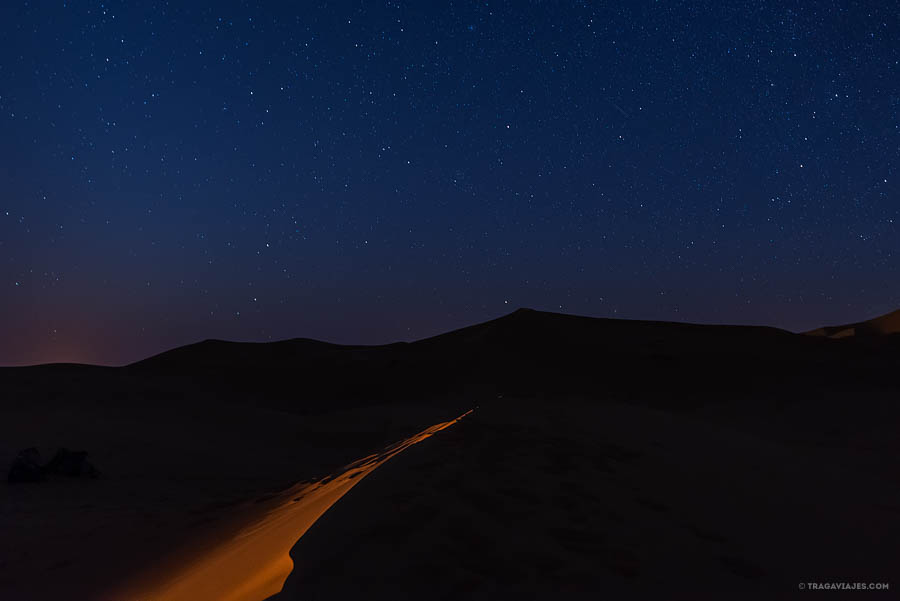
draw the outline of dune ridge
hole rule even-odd
[[[859,336],[881,336],[900,333],[900,309],[866,321],[834,326],[824,326],[805,333],[808,335],[836,339]]]
[[[138,578],[105,596],[104,599],[139,599],[143,601],[195,601],[203,599],[222,601],[262,601],[279,592],[294,566],[288,551],[326,511],[376,468],[406,449],[455,424],[473,411],[469,410],[455,419],[436,424],[411,437],[390,446],[381,452],[367,456],[351,464],[342,472],[311,483],[301,483],[259,504],[259,517],[223,543],[171,567],[165,575],[155,574],[150,578]]]

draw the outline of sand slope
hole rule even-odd
[[[866,459],[842,452],[843,461],[826,461],[816,448],[769,439],[706,420],[627,405],[500,401],[482,406],[460,426],[411,450],[361,484],[307,532],[291,553],[296,566],[278,600],[393,599],[594,599],[607,595],[617,599],[766,599],[793,598],[801,581],[834,579],[890,581],[900,560],[900,485],[894,480],[858,468]]]
[[[264,499],[301,481],[324,477],[340,467],[456,414],[426,406],[378,406],[311,416],[225,403],[176,403],[161,401],[112,404],[82,401],[74,406],[60,401],[42,401],[5,409],[0,424],[0,455],[12,458],[18,448],[37,445],[47,457],[59,446],[86,450],[103,475],[95,481],[59,477],[36,484],[0,485],[0,600],[41,601],[110,599],[106,592],[138,573],[166,573],[170,565],[213,549],[256,517]]]
[[[110,599],[139,599],[143,601],[195,601],[199,599],[222,601],[262,601],[279,592],[293,567],[288,552],[294,544],[326,511],[379,466],[416,444],[458,423],[468,413],[452,420],[436,424],[379,452],[358,460],[334,474],[316,481],[296,485],[271,497],[258,501],[255,507],[247,509],[247,523],[219,542],[197,549],[195,553],[182,553],[177,562],[171,562],[164,570],[151,570],[147,575],[141,575],[106,595]]]

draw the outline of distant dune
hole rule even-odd
[[[778,328],[601,319],[521,309],[502,317],[416,342],[369,346],[336,345],[302,338],[269,343],[242,343],[210,340],[178,348],[122,368],[107,368],[72,365],[49,365],[24,368],[0,368],[0,384],[12,398],[88,398],[110,402],[116,399],[177,399],[189,403],[199,401],[226,402],[308,414],[401,401],[453,399],[462,395],[575,396],[598,399],[617,398],[681,409],[738,396],[745,399],[760,394],[788,396],[799,392],[857,390],[861,381],[873,386],[893,386],[888,377],[900,348],[900,342],[888,336],[867,337],[858,344],[825,344],[821,336],[794,334]],[[889,332],[900,315],[895,313],[870,327]]]
[[[822,336],[835,339],[856,336],[879,336],[900,333],[900,309],[892,312],[866,321],[842,325],[821,327],[805,333],[814,336]]]

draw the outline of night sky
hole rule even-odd
[[[57,2],[2,2],[0,25],[0,365],[69,360],[119,365],[199,339],[267,340],[303,336],[347,344],[416,339],[504,314],[522,306],[591,316],[776,325],[794,330],[867,318],[900,307],[900,12],[893,2],[427,2]]]

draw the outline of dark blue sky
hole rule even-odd
[[[69,360],[118,364],[206,337],[258,340],[303,336],[339,342],[373,343],[418,338],[502,314],[520,306],[599,316],[777,325],[795,330],[873,316],[900,307],[900,33],[897,6],[883,2],[388,2],[2,2],[0,21],[0,364]]]

